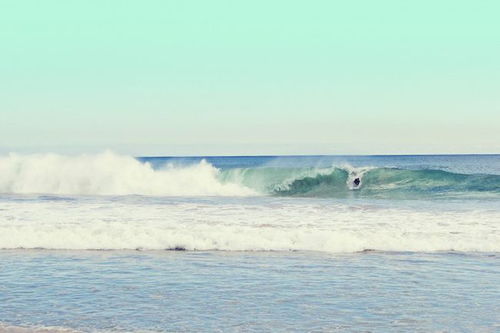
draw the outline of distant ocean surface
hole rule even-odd
[[[11,154],[0,156],[0,330],[82,332],[396,332],[499,332],[500,324],[500,155],[324,156],[155,157],[133,157],[108,152],[93,155]]]

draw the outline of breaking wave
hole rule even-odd
[[[234,181],[257,190],[279,196],[316,197],[335,197],[340,198],[353,197],[401,199],[405,198],[446,197],[498,197],[500,193],[500,175],[474,174],[462,174],[449,172],[441,170],[411,170],[392,168],[375,168],[371,167],[355,168],[347,166],[324,169],[263,168],[259,169],[237,169],[229,170],[223,174],[226,180]],[[357,179],[358,185],[353,181]]]
[[[444,196],[449,197],[498,197],[500,193],[500,175],[478,174],[462,174],[439,170],[422,169],[418,170],[367,167],[359,168],[348,166],[325,168],[254,167],[220,170],[204,160],[194,164],[178,166],[167,164],[157,167],[129,156],[118,155],[111,152],[95,155],[65,156],[54,154],[42,154],[26,155],[10,154],[0,158],[0,193],[16,193],[21,194],[34,193],[76,195],[127,195],[131,194],[159,196],[240,196],[263,195],[306,197],[329,197],[346,198],[355,197],[378,198],[420,198]]]
[[[155,169],[147,162],[143,163],[132,157],[107,152],[96,155],[66,156],[54,154],[44,154],[26,155],[10,154],[0,159],[0,193],[18,193],[22,194],[33,193],[61,194],[72,195],[126,195],[131,194],[165,196],[232,196],[253,195],[254,191],[241,185],[230,183],[222,183],[218,178],[220,171],[205,161],[190,166],[178,167],[171,165],[166,165],[159,169]]]
[[[408,170],[385,168],[378,168],[367,171],[363,174],[354,174],[362,180],[359,188],[355,188],[351,180],[353,176],[343,169],[336,169],[328,174],[296,179],[283,189],[276,190],[275,193],[281,195],[291,195],[322,196],[327,197],[332,196],[353,195],[371,197],[412,197],[450,195],[495,194],[500,194],[500,175],[480,175],[459,174],[438,170]]]

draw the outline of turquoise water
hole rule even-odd
[[[84,156],[36,155],[9,155],[0,158],[0,330],[108,332],[491,332],[500,331],[500,156],[356,156],[137,158],[106,153]],[[352,186],[354,178],[361,178],[360,187]]]

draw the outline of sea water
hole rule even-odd
[[[390,331],[451,332],[495,332],[500,330],[500,155],[386,156],[191,157],[131,157],[107,152],[95,155],[66,156],[50,154],[0,156],[0,300],[0,330],[39,331],[127,332],[132,331],[181,332],[215,331],[228,332],[386,332]],[[360,178],[359,187],[352,182]]]

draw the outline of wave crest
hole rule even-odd
[[[14,193],[23,194],[34,193],[72,195],[128,195],[133,194],[159,196],[237,196],[260,195],[345,198],[358,197],[363,198],[416,199],[443,196],[447,197],[474,198],[492,197],[497,199],[500,194],[500,175],[474,174],[460,174],[441,170],[384,168],[366,167],[357,168],[349,166],[322,168],[263,167],[219,169],[204,160],[194,164],[178,166],[167,164],[159,167],[132,157],[107,152],[94,155],[66,156],[54,154],[39,154],[27,155],[11,154],[0,158],[0,193]],[[360,180],[354,185],[356,179]]]
[[[421,198],[441,196],[454,197],[497,197],[500,193],[500,175],[474,174],[462,174],[439,170],[422,169],[418,170],[366,167],[357,168],[350,166],[342,166],[322,169],[308,168],[270,168],[238,169],[228,170],[224,172],[225,179],[236,182],[263,192],[279,196],[318,197],[334,197],[338,198],[355,197],[396,199],[401,198]],[[359,185],[354,184],[354,180],[359,178]]]
[[[230,196],[253,195],[254,191],[244,186],[233,183],[223,183],[218,178],[220,170],[203,160],[198,164],[182,167],[167,165],[159,169],[155,169],[147,162],[143,163],[132,157],[115,154],[110,151],[94,155],[66,156],[55,154],[38,154],[28,155],[10,154],[4,157],[0,157],[0,193],[42,193],[76,195],[129,195],[127,194],[178,196],[200,196],[225,195]]]
[[[496,175],[472,174],[460,174],[439,170],[407,170],[392,168],[383,168],[361,169],[356,172],[350,169],[336,168],[328,174],[320,173],[315,176],[296,179],[285,188],[275,192],[279,195],[333,197],[353,196],[379,198],[413,198],[445,195],[450,196],[498,195],[500,191],[500,176]],[[358,176],[362,182],[359,187],[353,186],[352,182]]]

